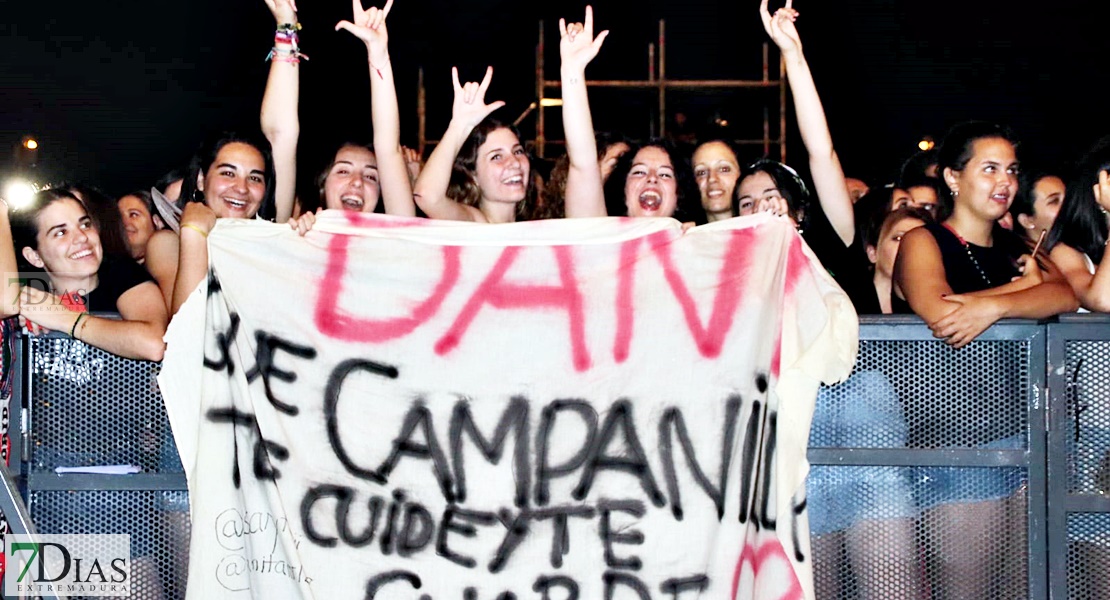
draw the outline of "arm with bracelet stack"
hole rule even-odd
[[[298,104],[299,100],[299,63],[309,58],[300,52],[299,41],[300,24],[297,20],[296,4],[291,0],[265,0],[275,19],[276,25],[273,47],[266,58],[271,64],[261,108],[260,120],[262,131],[271,145],[275,166],[275,192],[276,222],[283,223],[289,220],[294,211],[296,179],[296,153],[299,136]]]

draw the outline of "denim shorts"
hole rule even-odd
[[[1024,469],[1016,467],[930,467],[914,467],[914,491],[918,506],[923,510],[950,503],[968,503],[1002,499],[1013,495],[1021,486],[1025,480]],[[1025,434],[1017,434],[1006,438],[978,446],[982,450],[1024,449]]]
[[[806,490],[811,534],[816,536],[846,529],[863,520],[911,518],[917,515],[913,494],[911,467],[883,466],[832,466],[818,465],[811,467],[806,482]],[[882,373],[877,371],[859,371],[844,382],[831,388],[823,387],[818,392],[809,442],[810,447],[831,448],[905,447],[907,429],[900,401],[893,387]]]
[[[812,467],[806,481],[807,504],[811,535],[816,536],[844,530],[862,521],[913,518],[917,516],[911,479],[911,468],[886,466],[834,466],[818,465]]]

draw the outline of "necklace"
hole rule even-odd
[[[970,245],[955,229],[947,223],[943,223],[942,226],[949,230],[957,239],[962,244],[971,263],[982,279],[986,283],[988,288],[994,287],[994,285],[986,274],[977,260],[974,256],[971,250]]]

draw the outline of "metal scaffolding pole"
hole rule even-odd
[[[668,79],[666,73],[666,47],[665,20],[659,19],[657,43],[648,43],[648,79],[586,80],[587,87],[644,90],[656,90],[658,113],[649,117],[648,127],[651,136],[666,136],[667,96],[670,90],[754,89],[752,90],[778,88],[778,129],[776,137],[772,137],[771,122],[771,105],[764,102],[762,138],[757,139],[734,139],[737,145],[761,145],[765,155],[771,155],[772,146],[779,147],[779,160],[786,162],[786,116],[787,82],[784,76],[784,64],[779,60],[777,79],[771,79],[769,43],[762,44],[762,78],[755,79]],[[563,144],[562,140],[549,140],[546,131],[545,109],[550,105],[544,102],[548,89],[560,89],[561,81],[545,79],[545,42],[544,21],[539,22],[538,41],[535,55],[536,101],[517,120],[518,124],[532,111],[536,112],[535,154],[544,158],[548,144]],[[419,72],[417,102],[419,147],[422,154],[427,145],[438,143],[426,137],[426,100],[422,68]]]

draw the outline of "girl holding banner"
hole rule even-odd
[[[161,288],[166,305],[172,317],[206,275],[208,268],[207,236],[219,218],[255,218],[263,207],[272,207],[274,203],[274,166],[269,144],[266,140],[234,133],[224,133],[204,143],[191,160],[182,187],[182,198],[187,199],[180,223],[180,237],[169,230],[157,231],[148,243],[146,266]]]

